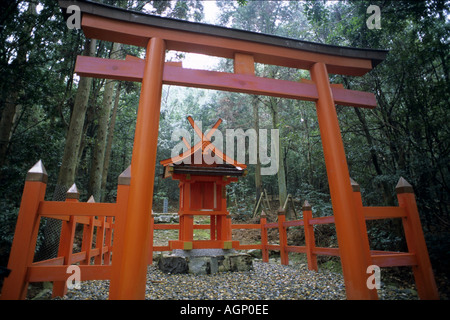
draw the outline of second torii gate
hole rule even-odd
[[[357,107],[374,108],[377,103],[373,94],[349,90],[329,83],[329,73],[357,76],[364,75],[386,58],[387,50],[358,49],[326,45],[191,22],[158,17],[117,8],[83,0],[59,2],[64,11],[71,5],[79,5],[82,15],[81,25],[86,37],[138,46],[147,48],[145,60],[135,58],[116,60],[78,56],[75,71],[77,75],[142,82],[131,164],[131,180],[126,222],[123,233],[115,238],[123,242],[122,252],[113,252],[112,277],[110,283],[110,299],[144,299],[145,295],[150,216],[152,204],[162,85],[166,84],[223,90],[311,101],[315,101],[326,165],[345,285],[348,299],[377,299],[377,292],[366,287],[367,276],[366,271],[371,259],[367,249],[367,237],[363,236],[353,199],[349,173],[338,121],[335,104]],[[234,59],[234,73],[184,69],[178,65],[165,62],[165,50],[191,52]],[[310,70],[311,80],[296,82],[265,78],[255,76],[254,62]]]

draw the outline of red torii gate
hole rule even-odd
[[[328,73],[362,76],[385,58],[386,51],[353,49],[321,45],[242,31],[156,17],[84,1],[60,1],[61,7],[65,8],[73,4],[80,6],[82,14],[82,28],[86,37],[146,47],[146,60],[130,59],[123,61],[78,56],[75,72],[80,75],[142,82],[132,158],[129,202],[123,240],[123,252],[115,252],[115,258],[121,263],[113,263],[110,299],[142,299],[145,295],[145,280],[147,267],[149,214],[151,210],[155,167],[162,84],[169,84],[268,95],[316,102],[317,111],[327,170],[341,256],[341,260],[348,298],[367,299],[377,298],[375,293],[366,287],[366,270],[370,262],[370,255],[365,249],[353,200],[349,174],[334,103],[358,107],[376,107],[376,101],[374,95],[330,86]],[[165,50],[173,50],[205,54],[234,59],[235,73],[192,70],[164,62]],[[285,66],[310,70],[312,83],[296,82],[256,77],[254,71],[254,62]]]
[[[387,51],[349,48],[325,45],[244,31],[147,15],[86,1],[60,1],[60,6],[65,9],[71,5],[79,5],[82,15],[81,25],[86,37],[138,46],[147,48],[145,60],[130,57],[122,61],[78,56],[75,71],[79,75],[142,82],[132,157],[130,191],[125,227],[119,239],[123,239],[120,252],[114,252],[110,290],[110,299],[143,299],[145,295],[148,247],[148,238],[155,168],[162,84],[168,84],[274,96],[315,102],[323,146],[343,272],[348,299],[377,299],[376,291],[366,288],[367,268],[370,264],[370,255],[366,248],[367,237],[363,236],[356,208],[353,199],[351,183],[336,111],[335,104],[357,107],[374,108],[377,103],[373,94],[349,90],[329,84],[329,73],[359,76],[366,74],[386,57]],[[166,50],[185,51],[234,59],[234,73],[183,69],[180,65],[164,62]],[[310,70],[311,79],[298,82],[264,78],[255,76],[254,63],[262,63]]]

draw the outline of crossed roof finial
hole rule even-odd
[[[238,162],[228,156],[215,146],[210,140],[212,136],[222,122],[222,119],[219,118],[206,135],[204,135],[200,128],[197,125],[192,117],[188,115],[187,120],[191,125],[195,132],[201,139],[197,144],[192,147],[188,141],[182,136],[182,140],[186,146],[189,150],[185,151],[180,155],[159,162],[164,166],[180,162],[189,157],[199,150],[201,150],[203,154],[209,150],[214,152],[215,156],[219,157],[226,163],[245,169],[246,165]]]

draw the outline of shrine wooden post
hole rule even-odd
[[[305,241],[308,269],[311,270],[318,271],[317,255],[313,253],[315,246],[314,226],[309,223],[312,218],[312,210],[311,206],[309,202],[305,201],[302,207],[304,225]]]
[[[128,205],[131,176],[131,165],[118,177],[117,196],[116,200],[117,204],[117,214],[114,220],[114,240],[114,250],[112,268],[111,279],[118,279],[122,268],[121,264],[124,261],[122,257],[124,241],[117,241],[117,239],[122,239],[125,231],[126,218],[126,214],[123,214],[127,211]],[[118,291],[119,289],[119,281],[111,281],[109,291],[109,299],[118,299],[119,295]]]
[[[278,228],[279,236],[280,256],[281,264],[286,265],[288,265],[289,261],[288,253],[286,250],[287,244],[287,240],[286,227],[282,225],[286,220],[285,211],[280,208],[277,212]]]
[[[40,201],[44,200],[48,177],[41,160],[31,168],[27,174],[25,184],[22,195],[22,199],[16,225],[15,236],[13,240],[8,266],[8,269],[12,270],[11,274],[4,280],[1,296],[2,300],[25,300],[28,285],[27,272],[27,268],[33,261],[40,219],[37,211]]]
[[[428,251],[423,233],[419,214],[414,193],[413,188],[404,178],[400,178],[396,188],[396,190],[399,206],[403,208],[406,213],[406,217],[402,218],[403,226],[408,248],[408,251],[414,253],[417,259],[417,264],[412,267],[418,294],[421,299],[434,300],[439,299],[438,291],[429,257]]]
[[[262,211],[261,214],[260,219],[261,231],[262,259],[263,262],[268,262],[269,260],[269,253],[267,248],[268,240],[268,234],[267,229],[265,226],[267,222],[267,217],[264,211]]]
[[[62,221],[58,251],[57,256],[64,256],[64,265],[70,265],[70,258],[73,251],[73,246],[77,220],[77,216],[71,216],[69,221]],[[86,251],[86,259],[80,262],[86,265],[89,265],[89,258],[88,249],[91,249],[93,227],[92,220],[88,227],[84,226],[83,232],[82,251]],[[52,297],[62,297],[67,293],[67,289],[66,281],[53,281]],[[65,202],[79,202],[79,197],[80,195],[75,184],[73,184],[71,188],[67,192]],[[86,233],[90,228],[89,239],[86,239]],[[89,241],[87,245],[85,243]]]

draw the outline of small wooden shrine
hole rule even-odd
[[[159,162],[164,166],[164,178],[170,177],[175,180],[179,180],[180,199],[179,204],[179,218],[180,223],[179,240],[169,242],[170,249],[181,249],[185,250],[198,249],[229,249],[236,248],[239,243],[231,240],[231,216],[227,210],[226,193],[226,186],[232,182],[238,181],[238,177],[246,175],[246,165],[233,160],[216,147],[209,139],[223,120],[219,119],[209,132],[204,135],[189,115],[188,120],[197,134],[201,137],[201,141],[192,147],[183,138],[188,150],[177,156]],[[195,215],[210,215],[210,240],[194,240],[194,219]],[[210,160],[214,158],[217,161],[204,161],[207,156]]]

